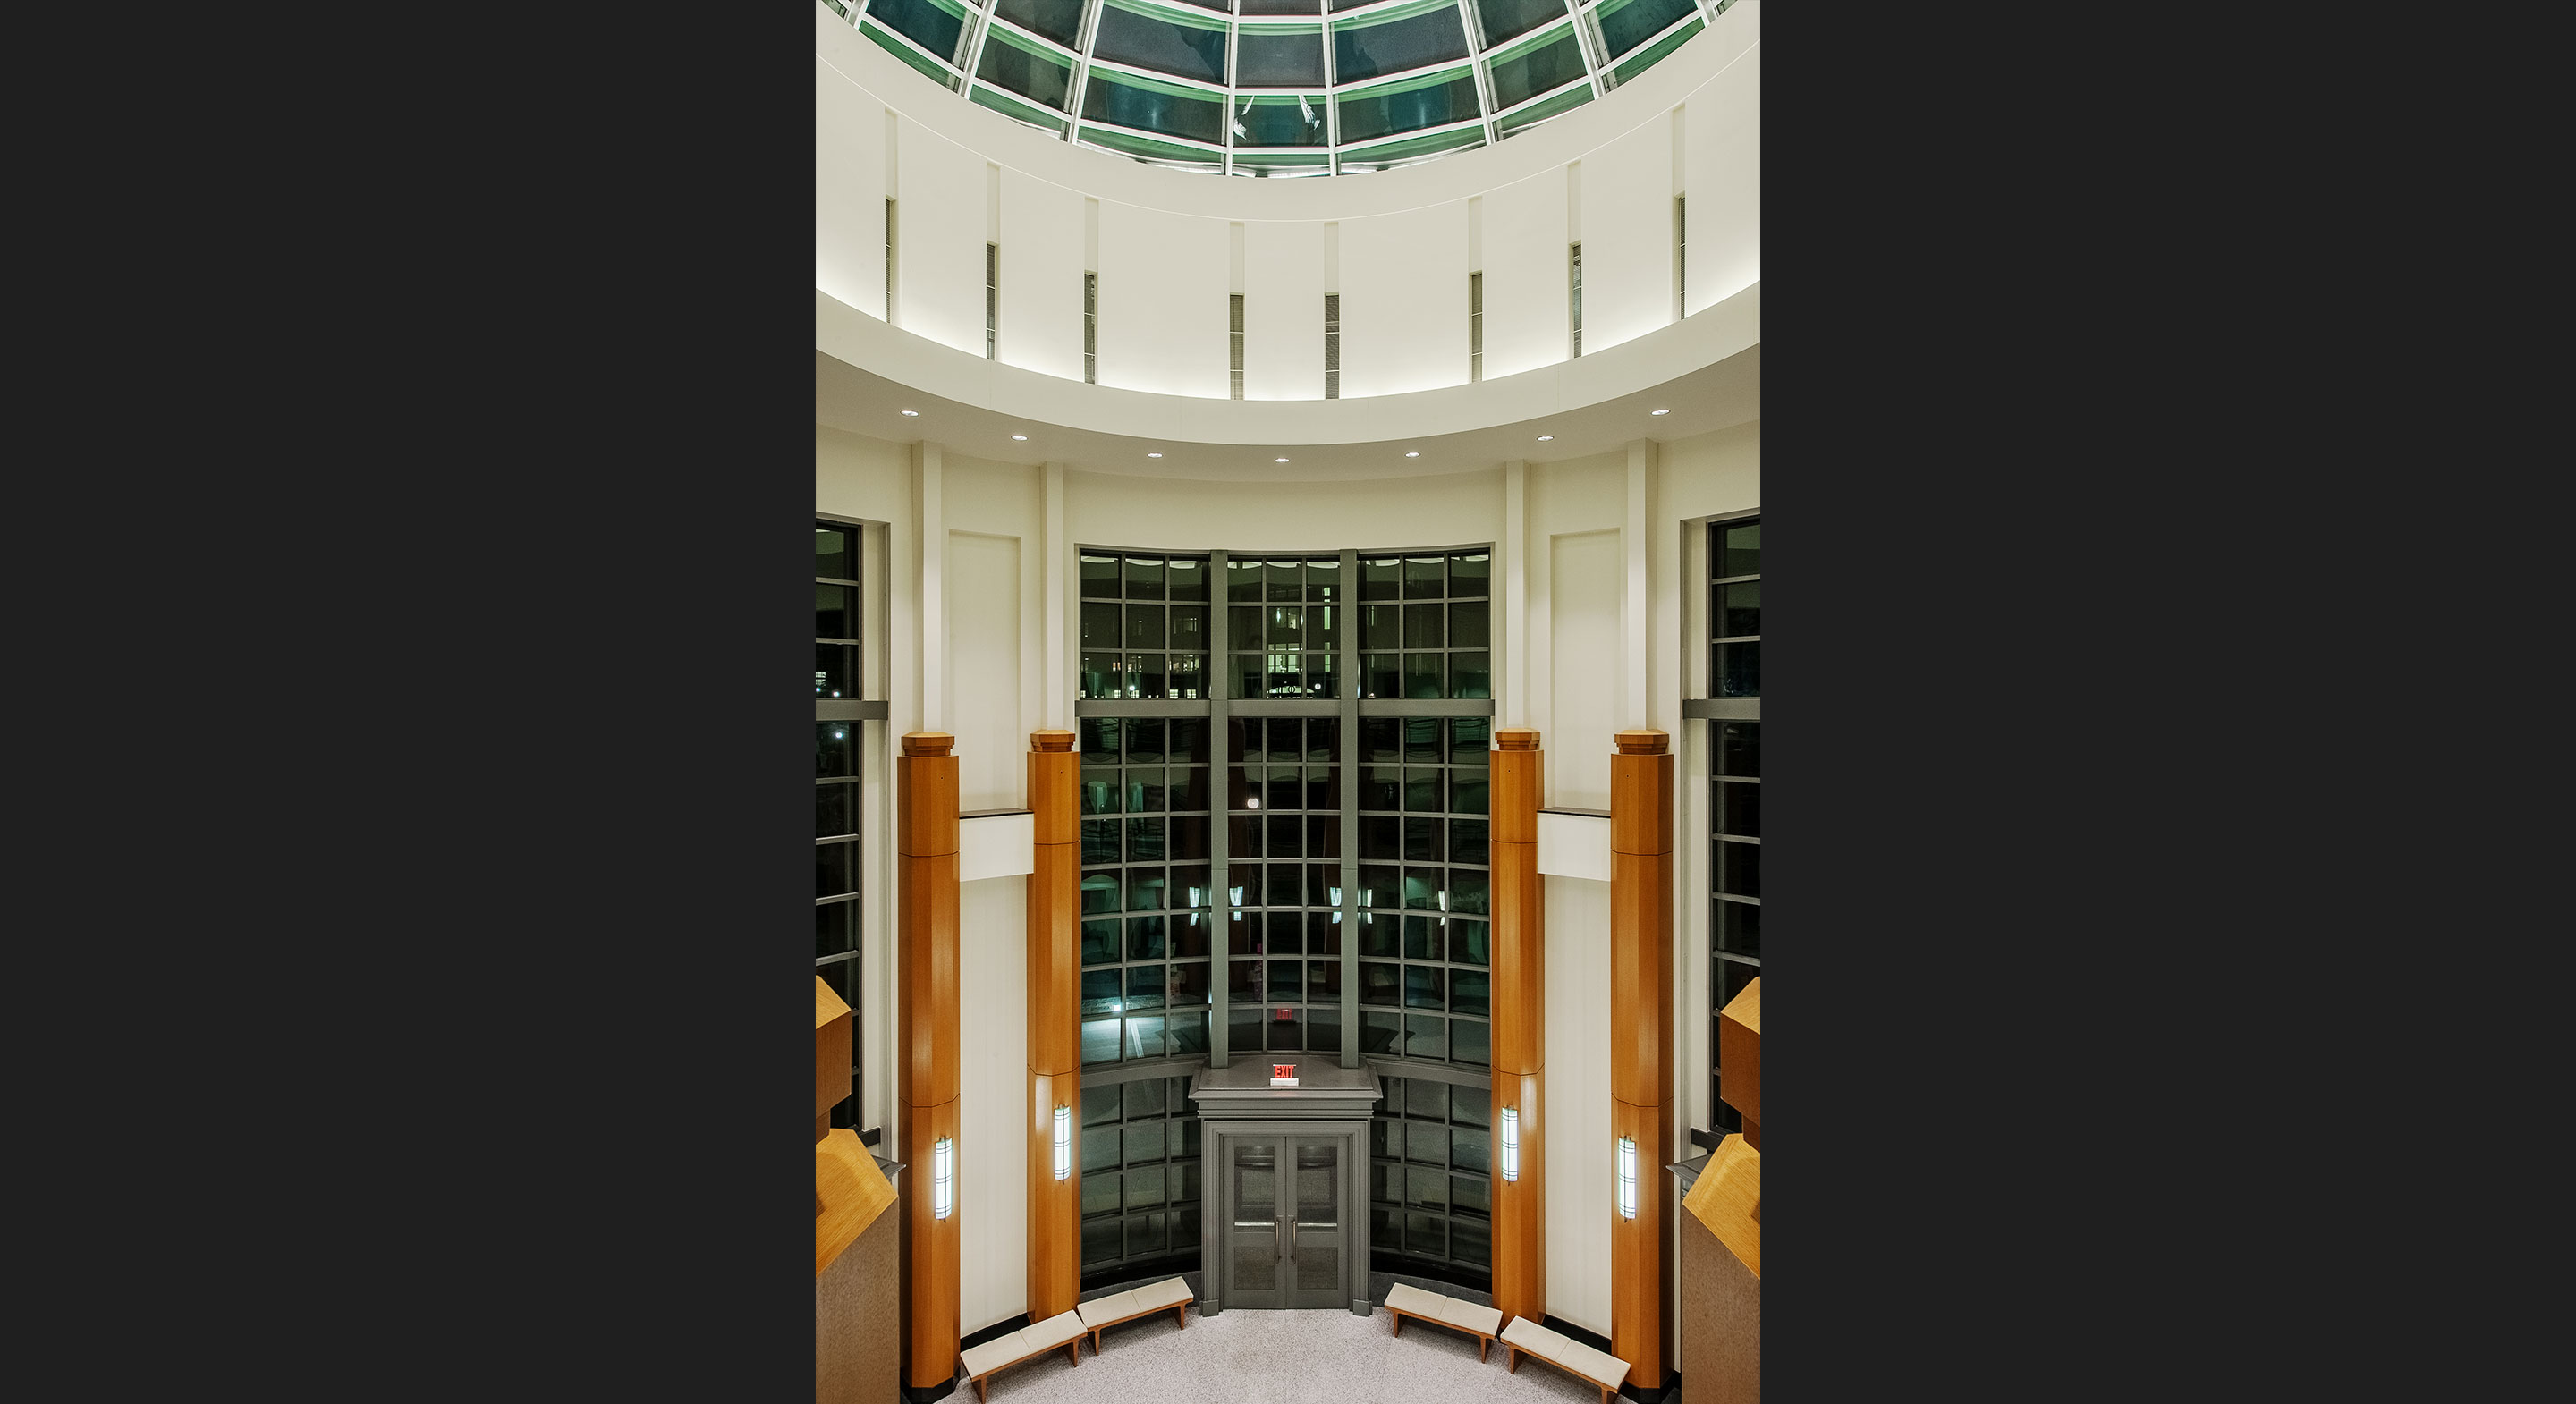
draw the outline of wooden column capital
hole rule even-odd
[[[1629,728],[1614,733],[1614,742],[1618,752],[1624,754],[1660,755],[1669,751],[1669,734],[1659,729],[1649,728]]]
[[[952,753],[955,742],[954,734],[936,731],[905,732],[901,737],[901,754],[908,757],[925,757],[946,756]]]
[[[1041,729],[1031,733],[1032,750],[1043,752],[1068,752],[1074,749],[1076,733],[1066,729]]]

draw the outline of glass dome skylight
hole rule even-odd
[[[1060,138],[1151,164],[1248,177],[1306,177],[1378,171],[1506,139],[1607,93],[1674,51],[1735,0],[821,0],[880,46],[951,91]]]

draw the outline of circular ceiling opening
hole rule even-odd
[[[1311,178],[1382,171],[1502,141],[1599,98],[1681,47],[1735,0],[1038,0],[821,0],[878,45],[951,92],[1060,139],[1145,163],[1204,173],[1259,178]]]

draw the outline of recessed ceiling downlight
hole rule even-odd
[[[1291,460],[1285,457],[1278,457],[1273,461],[1280,463],[1287,463]]]
[[[1150,458],[1158,459],[1164,456],[1161,452],[1150,452],[1146,455]]]
[[[1415,458],[1420,456],[1418,451],[1409,451],[1404,455],[1409,458]]]
[[[1554,435],[1539,435],[1538,440],[1543,442],[1548,441],[1552,441]]]
[[[1021,434],[1015,434],[1010,437],[1015,441],[1025,441],[1028,436]]]
[[[917,417],[918,411],[910,409],[904,409],[899,412],[906,417]]]
[[[1655,416],[1662,416],[1669,413],[1668,409],[1659,408],[1650,412]]]

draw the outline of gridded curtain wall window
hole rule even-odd
[[[1195,699],[1204,698],[1208,664],[1208,559],[1204,556],[1133,555],[1086,550],[1080,553],[1080,696],[1084,698]]]
[[[1344,985],[1342,966],[1344,902],[1340,720],[1333,716],[1232,717],[1227,724],[1229,816],[1227,854],[1229,1047],[1236,1054],[1312,1050],[1337,1056],[1342,1044]]]
[[[1211,941],[1216,893],[1210,862],[1209,720],[1204,717],[1094,717],[1079,718],[1081,761],[1081,1039],[1084,1066],[1207,1052],[1212,982]]]
[[[1714,732],[1711,785],[1713,905],[1712,919],[1713,995],[1719,1009],[1761,972],[1760,720],[1718,719],[1710,722]],[[1713,523],[1709,531],[1712,697],[1759,699],[1760,527],[1758,518]],[[1712,1095],[1712,1122],[1720,1133],[1741,1130],[1741,1116]],[[1712,1076],[1716,1074],[1714,1017],[1711,1030]]]
[[[1188,1077],[1148,1077],[1105,1085],[1086,1085],[1081,1096],[1081,1271],[1085,1288],[1141,1274],[1147,1264],[1185,1255],[1189,1260],[1173,1270],[1193,1268],[1200,1244],[1202,1184],[1200,1123],[1187,1096]]]
[[[1362,719],[1358,757],[1360,1051],[1370,1056],[1448,1062],[1481,1070],[1490,1067],[1489,718],[1368,717]]]
[[[1361,591],[1362,698],[1491,698],[1490,552],[1479,550],[1436,555],[1363,557]]]
[[[1344,600],[1339,557],[1229,558],[1226,568],[1230,697],[1243,700],[1338,698]]]
[[[1451,1083],[1429,1078],[1383,1076],[1384,1095],[1372,1111],[1370,1175],[1372,1270],[1428,1276],[1483,1290],[1491,1290],[1491,1169],[1490,1094],[1488,1086]]]
[[[912,0],[824,0],[870,39],[922,74],[970,100],[1052,135],[1148,163],[1211,173],[1284,179],[1383,170],[1510,138],[1602,95],[1668,56],[1732,0],[1435,0]]]
[[[1199,1057],[1369,1060],[1397,1078],[1471,1088],[1473,1152],[1453,1168],[1475,1186],[1451,1189],[1452,1164],[1440,1162],[1440,1202],[1418,1230],[1399,1197],[1395,1256],[1410,1242],[1435,1245],[1409,1269],[1478,1285],[1485,1268],[1482,1117],[1489,1078],[1487,547],[1463,547],[1369,556],[1347,552],[1176,555],[1082,546],[1084,695],[1076,702],[1083,770],[1084,1043],[1087,1078],[1160,1076]],[[1085,1284],[1112,1282],[1198,1226],[1139,1227],[1137,1215],[1164,1211],[1136,1194],[1135,1168],[1086,1139],[1086,1173],[1124,1174],[1118,1194],[1086,1182]],[[1212,695],[1153,689],[1153,670],[1130,661],[1158,638],[1172,680],[1188,647],[1223,659],[1228,682]],[[1353,608],[1378,611],[1383,695],[1351,685],[1363,645]]]
[[[862,722],[817,717],[816,829],[817,887],[816,975],[855,1011],[861,1008],[859,952]],[[815,522],[816,660],[814,687],[818,703],[861,695],[861,604],[859,534],[856,525],[820,520]],[[860,1099],[853,1094],[833,1109],[831,1125],[855,1128],[861,1115]],[[863,1039],[852,1038],[854,1093]]]

